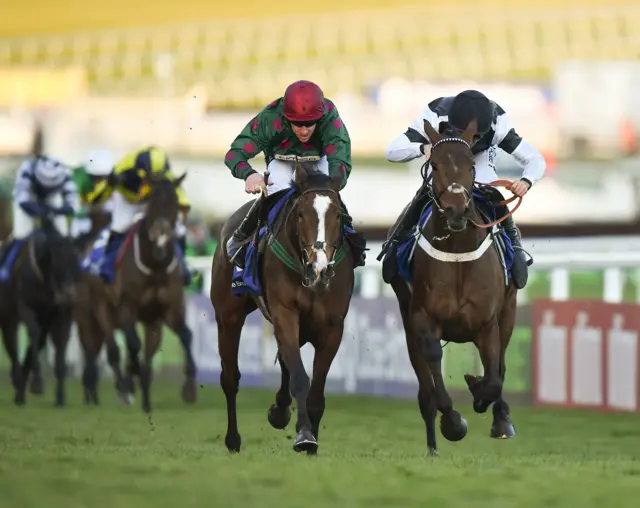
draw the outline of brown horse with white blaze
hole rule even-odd
[[[324,389],[328,372],[341,343],[345,320],[354,286],[353,257],[343,236],[341,205],[339,193],[341,177],[331,178],[319,172],[309,173],[297,162],[294,181],[296,191],[282,209],[273,231],[268,232],[261,270],[264,296],[269,308],[260,303],[261,310],[274,326],[282,375],[281,386],[268,413],[268,420],[274,428],[283,429],[289,424],[292,395],[296,399],[297,411],[296,436],[293,447],[296,452],[317,453],[319,425],[325,409]],[[221,383],[227,402],[228,424],[225,443],[229,451],[240,452],[241,439],[238,429],[236,409],[236,397],[239,385],[238,352],[241,331],[247,315],[258,307],[258,299],[253,295],[232,295],[231,288],[233,268],[224,249],[217,249],[212,266],[211,300],[215,310],[222,368]],[[235,212],[223,227],[221,245],[226,242],[253,203],[249,202]],[[300,354],[300,346],[310,342],[315,348],[312,382],[306,372]]]
[[[463,439],[467,432],[467,423],[453,407],[453,402],[446,389],[441,368],[442,351],[441,340],[458,343],[474,342],[478,349],[484,369],[484,377],[464,375],[474,399],[473,405],[475,412],[482,413],[493,403],[493,423],[490,435],[495,438],[508,438],[516,435],[509,417],[509,407],[502,397],[502,389],[506,371],[505,354],[515,324],[516,290],[512,281],[506,279],[498,252],[493,246],[493,232],[486,228],[481,214],[475,206],[472,192],[475,174],[473,155],[470,146],[477,129],[474,120],[460,137],[440,134],[425,120],[424,127],[432,145],[431,160],[432,180],[426,179],[424,184],[431,197],[432,213],[421,231],[413,262],[413,285],[396,276],[391,282],[399,302],[411,362],[419,382],[418,402],[426,427],[427,446],[430,455],[437,455],[435,424],[437,411],[441,412],[441,430],[444,437],[452,442]]]

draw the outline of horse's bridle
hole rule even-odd
[[[445,192],[456,194],[465,194],[466,198],[465,206],[469,206],[472,200],[471,192],[461,185],[455,182],[442,191],[438,191],[434,186],[433,179],[435,168],[433,167],[430,175],[426,177],[426,173],[431,163],[431,156],[425,163],[422,168],[422,177],[432,202],[439,212],[444,213],[444,210],[440,204],[439,200]],[[445,137],[433,144],[431,150],[431,154],[439,146],[446,143],[462,143],[471,151],[471,146],[464,139],[456,137]],[[473,181],[475,181],[475,164],[473,170]]]
[[[321,242],[317,241],[313,242],[302,242],[298,222],[296,225],[296,233],[301,253],[301,262],[303,267],[309,267],[311,256],[307,249],[312,248],[316,250],[323,250],[326,252],[326,247],[332,247],[334,250],[331,257],[328,261],[327,277],[332,278],[335,274],[334,268],[336,254],[341,246],[341,242],[335,243],[325,241]],[[285,222],[285,226],[292,212],[297,209],[298,202],[304,195],[311,193],[326,193],[333,194],[340,203],[340,198],[338,193],[332,189],[318,188],[313,188],[304,191],[297,197],[287,215]],[[311,285],[307,277],[303,275],[303,286],[308,287]]]

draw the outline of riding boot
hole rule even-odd
[[[396,261],[398,244],[406,240],[414,233],[416,225],[420,219],[421,214],[430,197],[422,186],[416,194],[397,223],[388,240],[383,244],[382,251],[378,257],[378,261],[384,256],[382,271],[383,280],[387,283],[391,283],[397,272],[397,266]]]
[[[245,248],[256,228],[259,220],[260,206],[260,198],[254,202],[254,203],[240,225],[229,239],[226,245],[227,254],[231,262],[235,264],[239,268],[243,269],[245,261]]]
[[[5,266],[6,258],[11,248],[13,242],[5,240],[0,246],[0,280],[4,280],[8,279],[9,275],[8,270]]]
[[[122,238],[127,233],[121,233],[111,230],[110,229],[108,239],[102,255],[102,257],[99,263],[99,274],[103,281],[108,284],[112,282],[109,278],[109,274],[105,270],[105,264],[106,260],[110,255],[114,249],[118,244],[117,240]]]
[[[349,214],[347,208],[341,200],[341,212],[343,228],[347,241],[350,245],[354,261],[354,268],[365,265],[367,247],[366,249],[366,241],[362,233],[356,232],[354,227],[352,218]]]
[[[511,274],[515,285],[517,289],[521,289],[525,287],[528,279],[528,267],[532,262],[528,262],[525,256],[516,226],[512,216],[509,216],[501,223],[511,242],[514,250],[514,261],[511,270]]]

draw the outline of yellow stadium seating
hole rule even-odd
[[[322,83],[328,95],[341,91],[359,91],[388,77],[447,80],[464,79],[548,79],[559,61],[576,58],[637,59],[640,54],[640,39],[635,35],[640,22],[640,4],[613,2],[607,7],[555,7],[546,1],[538,4],[526,1],[526,7],[488,11],[482,2],[455,2],[434,8],[433,4],[408,6],[338,16],[321,14],[311,18],[294,15],[269,19],[226,19],[162,27],[110,30],[72,35],[8,39],[0,39],[0,65],[35,65],[63,66],[79,63],[88,69],[90,85],[95,93],[182,93],[196,85],[206,86],[215,107],[260,107],[281,93],[288,82],[301,78],[314,79]],[[157,57],[165,54],[172,55],[174,76],[169,85],[157,75]]]

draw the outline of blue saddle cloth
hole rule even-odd
[[[261,281],[260,267],[261,255],[255,255],[255,251],[258,247],[260,241],[265,235],[267,230],[267,226],[263,226],[259,231],[257,240],[249,243],[245,251],[245,258],[244,269],[241,269],[234,265],[232,278],[232,294],[237,295],[241,295],[247,293],[252,293],[258,296],[263,296],[263,289]],[[271,228],[275,222],[280,212],[290,197],[295,193],[295,189],[291,188],[280,197],[274,204],[268,213],[267,222],[268,227]]]
[[[396,260],[398,273],[405,281],[412,283],[413,273],[412,264],[415,250],[419,236],[418,232],[422,230],[431,215],[432,207],[430,202],[421,216],[415,232],[417,233],[398,245],[397,256]],[[504,244],[504,249],[501,248],[502,254],[502,263],[507,273],[507,277],[511,276],[510,272],[515,256],[512,244],[506,232],[500,231],[499,235]],[[496,209],[488,204],[485,196],[475,191],[473,191],[474,205],[481,211],[486,223],[496,220]]]
[[[7,251],[4,256],[4,260],[0,269],[0,282],[7,282],[11,277],[12,270],[21,248],[28,242],[28,238],[23,239],[13,239],[10,244],[4,247],[8,250]]]
[[[232,294],[237,295],[241,295],[247,293],[251,293],[257,296],[264,296],[260,268],[262,259],[261,255],[255,255],[255,249],[257,249],[260,241],[267,232],[267,226],[263,226],[259,231],[257,241],[250,242],[246,248],[244,269],[240,269],[234,265],[232,279]],[[279,214],[288,200],[295,193],[295,189],[291,188],[276,201],[268,213],[267,222],[268,228],[272,228]],[[345,226],[344,233],[354,233],[354,228]]]
[[[93,244],[91,251],[83,258],[82,269],[102,278],[109,283],[115,282],[115,266],[119,250],[124,242],[126,235],[116,235],[112,240],[107,252],[107,247],[111,228],[107,227],[100,232]]]

